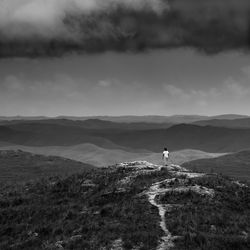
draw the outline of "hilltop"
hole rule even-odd
[[[6,250],[15,249],[22,250],[55,249],[76,250],[84,249],[93,250],[124,249],[157,250],[169,249],[178,250],[183,249],[224,250],[236,249],[241,250],[249,249],[250,245],[249,231],[250,225],[250,188],[246,185],[225,177],[212,174],[204,174],[191,172],[177,165],[172,165],[165,167],[142,161],[126,162],[102,169],[91,170],[65,178],[56,177],[37,182],[28,183],[17,186],[1,187],[0,208],[0,248]]]

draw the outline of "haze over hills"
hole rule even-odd
[[[162,153],[146,152],[128,151],[124,149],[107,149],[99,147],[93,144],[84,144],[69,146],[53,146],[35,147],[18,145],[0,146],[0,150],[20,150],[37,154],[47,155],[48,156],[52,155],[67,158],[89,164],[99,167],[107,166],[122,162],[129,161],[134,161],[142,159],[151,162],[155,164],[162,164]],[[197,159],[216,157],[222,155],[219,153],[207,153],[202,151],[185,149],[183,150],[171,152],[169,163],[181,164],[185,162]]]
[[[210,116],[200,115],[173,115],[169,116],[155,115],[150,115],[138,116],[134,115],[120,116],[59,116],[55,117],[37,116],[31,117],[33,116],[0,116],[0,121],[27,120],[43,120],[64,119],[76,121],[82,121],[91,119],[95,119],[114,122],[125,123],[139,123],[143,122],[150,123],[191,123],[197,121],[212,119],[228,119],[226,120],[245,118],[250,116],[245,115],[231,114],[225,114],[221,115]]]
[[[84,143],[93,143],[97,145],[101,146],[105,148],[123,148],[122,146],[116,145],[107,139],[103,137],[99,137],[94,134],[92,130],[84,129],[80,127],[72,126],[67,126],[54,124],[24,123],[7,126],[0,126],[0,141],[7,142],[12,144],[29,145],[35,146],[66,145],[72,145]]]
[[[166,129],[116,129],[88,129],[77,126],[52,124],[46,123],[30,123],[19,123],[8,125],[0,126],[0,141],[7,143],[30,146],[69,146],[86,143],[94,144],[99,147],[111,149],[126,149],[126,151],[145,150],[156,152],[161,152],[164,146],[168,146],[171,151],[186,149],[195,149],[213,153],[220,152],[235,152],[250,147],[250,129],[236,129],[220,127],[206,126],[202,126],[187,124],[179,124]]]
[[[142,131],[128,131],[113,133],[98,132],[97,134],[106,138],[117,144],[134,148],[144,148],[156,152],[161,151],[163,145],[167,145],[171,151],[189,148],[192,149],[196,149],[208,152],[235,152],[250,146],[250,129],[238,129],[222,128],[209,126],[203,127],[195,125],[180,124],[171,127],[167,129],[163,129]]]
[[[213,126],[220,127],[237,128],[250,128],[250,118],[241,118],[239,119],[234,119],[230,120],[224,119],[215,119],[207,120],[197,121],[192,124],[194,124],[202,126]]]
[[[135,122],[115,122],[97,119],[79,120],[73,120],[61,118],[55,118],[57,119],[52,119],[30,120],[24,120],[26,119],[18,120],[0,120],[0,125],[5,125],[5,126],[9,125],[20,124],[31,124],[29,123],[38,124],[52,124],[68,126],[74,126],[83,128],[88,129],[118,129],[139,130],[153,129],[164,128],[168,128],[175,124],[171,123],[163,123]]]

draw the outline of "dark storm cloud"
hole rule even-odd
[[[190,47],[209,54],[235,49],[248,50],[250,45],[250,0],[136,0],[9,0],[1,0],[0,5],[0,57],[21,56],[59,56],[66,53],[77,52],[97,53],[109,50],[120,51],[143,51],[147,49],[164,48]]]

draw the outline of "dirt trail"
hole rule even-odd
[[[160,218],[159,224],[161,228],[164,233],[156,249],[157,250],[166,250],[171,249],[174,245],[174,240],[180,236],[173,236],[169,230],[166,224],[165,216],[169,212],[174,208],[180,207],[183,205],[175,204],[161,203],[157,196],[162,195],[168,193],[174,194],[190,192],[191,191],[197,193],[202,196],[214,197],[214,190],[202,186],[196,185],[188,185],[188,180],[192,178],[197,178],[205,176],[205,174],[192,172],[184,168],[177,165],[164,166],[158,165],[153,164],[146,161],[135,161],[133,162],[128,162],[117,164],[117,167],[130,168],[131,170],[130,174],[123,179],[119,181],[118,185],[123,186],[127,186],[135,178],[139,175],[144,175],[149,174],[153,172],[161,171],[163,168],[168,170],[170,177],[162,181],[157,182],[153,183],[150,187],[146,192],[149,201],[153,206],[157,207]]]
[[[158,195],[164,194],[168,192],[174,193],[175,192],[179,193],[192,191],[197,193],[201,195],[204,195],[212,197],[214,196],[214,190],[203,187],[198,185],[192,186],[185,185],[188,179],[193,178],[201,177],[205,175],[205,174],[190,172],[186,169],[176,165],[166,166],[166,167],[171,175],[171,178],[168,178],[160,182],[153,183],[149,189],[147,193],[149,202],[154,206],[158,208],[160,219],[160,226],[164,233],[165,234],[161,237],[161,241],[158,246],[156,250],[166,250],[171,249],[174,245],[174,239],[179,236],[173,236],[169,231],[167,227],[165,217],[166,213],[170,212],[173,207],[177,206],[173,204],[162,204],[156,199]],[[174,181],[178,181],[179,183],[178,187],[171,187],[170,183]],[[185,175],[185,179],[178,180],[178,178],[184,177]]]
[[[156,200],[156,196],[160,194],[162,190],[161,190],[159,186],[161,182],[156,182],[158,183],[154,183],[150,188],[148,194],[147,192],[149,202],[154,206],[156,206],[158,209],[160,217],[160,226],[164,233],[164,234],[161,239],[162,241],[158,247],[157,246],[157,250],[166,250],[174,246],[172,236],[168,229],[167,228],[166,224],[165,219],[166,210],[165,205],[157,203]]]

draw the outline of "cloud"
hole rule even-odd
[[[234,49],[248,50],[250,42],[250,0],[244,0],[127,0],[9,0],[0,0],[0,57],[19,57],[60,56],[71,52],[97,53],[109,50],[120,51],[143,51],[148,49],[186,47],[194,48],[204,53],[211,54]]]
[[[211,106],[216,105],[219,107],[225,103],[232,105],[234,103],[239,103],[243,104],[244,102],[248,102],[250,95],[250,88],[249,84],[245,84],[237,81],[234,78],[230,77],[225,80],[222,84],[216,87],[206,88],[207,89],[192,88],[186,89],[171,85],[165,84],[163,85],[163,89],[166,93],[166,101],[173,105],[187,105],[188,107],[197,105],[203,107]]]

